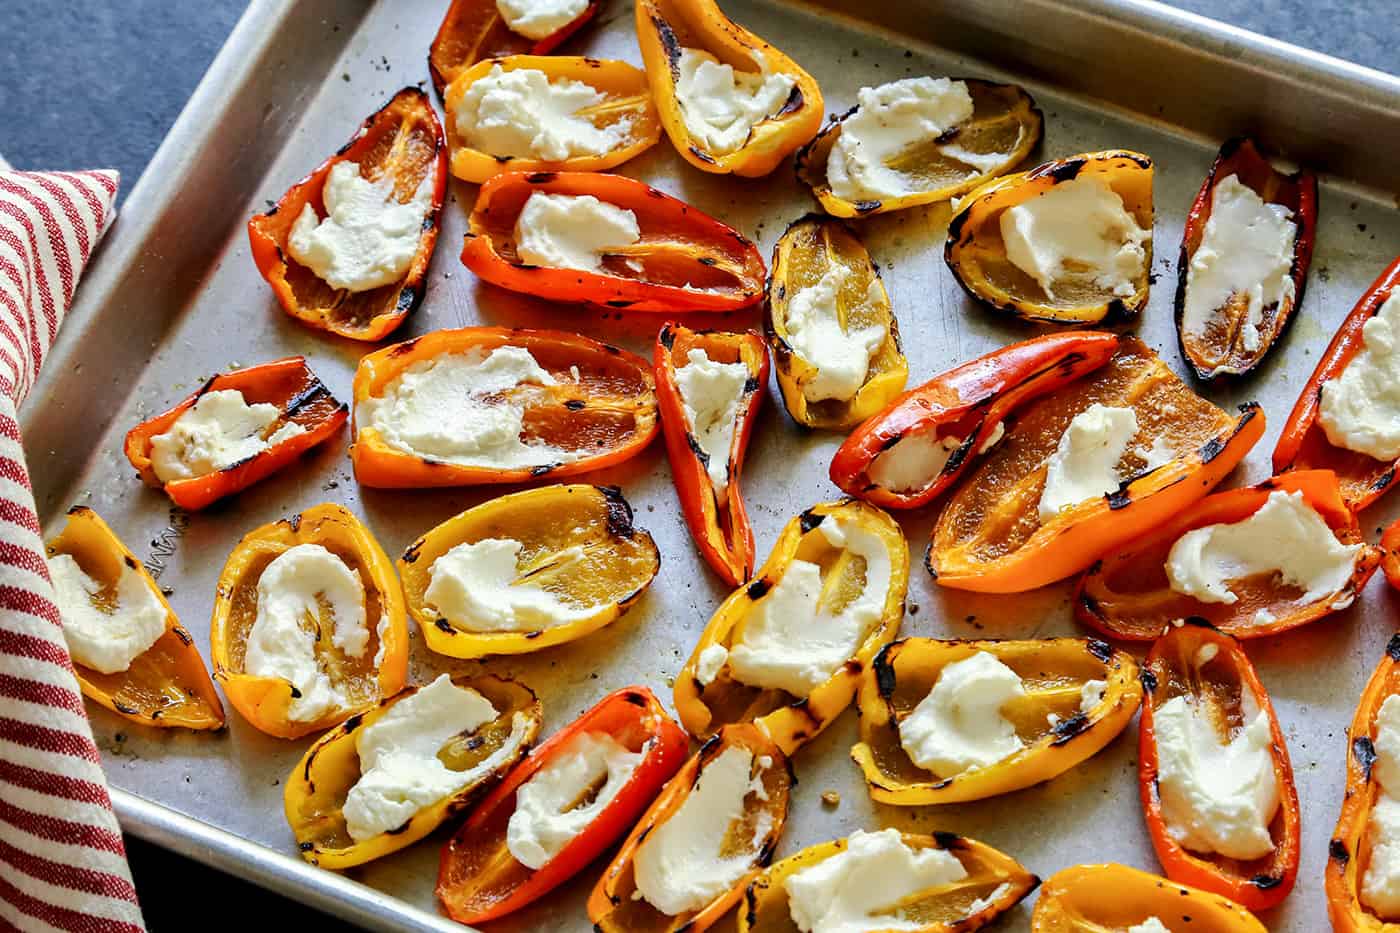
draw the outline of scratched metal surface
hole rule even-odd
[[[352,479],[343,435],[274,478],[203,514],[173,516],[164,497],[137,482],[119,450],[124,429],[173,403],[215,371],[301,352],[342,400],[364,346],[307,331],[280,312],[249,258],[242,222],[342,143],[362,118],[400,86],[425,80],[424,54],[444,4],[439,0],[306,4],[257,0],[131,202],[24,417],[45,528],[54,530],[71,504],[91,505],[155,568],[207,659],[207,623],[217,571],[242,532],[324,500],[343,502],[363,517],[391,554],[449,515],[508,490],[361,491]],[[229,729],[218,735],[143,730],[93,708],[93,724],[127,829],[377,929],[447,928],[434,914],[432,887],[443,833],[341,879],[300,863],[282,815],[282,779],[309,742],[280,742],[251,729],[230,707]],[[831,112],[847,109],[859,85],[926,73],[1023,80],[1046,114],[1046,139],[1036,159],[1120,146],[1145,151],[1156,160],[1155,289],[1135,330],[1181,371],[1170,311],[1182,217],[1219,142],[1139,112],[1065,92],[1034,78],[1066,67],[1009,42],[1000,61],[1026,62],[1024,73],[962,56],[956,29],[938,47],[804,7],[735,0],[724,5],[735,18],[787,49],[819,78]],[[779,856],[859,828],[944,829],[971,835],[1010,852],[1043,877],[1078,862],[1115,860],[1155,870],[1135,794],[1135,725],[1096,758],[1046,785],[984,802],[938,808],[902,809],[872,806],[846,753],[856,734],[851,712],[794,758],[800,782]],[[642,681],[663,695],[724,590],[695,554],[676,504],[660,443],[632,462],[586,478],[621,486],[663,551],[662,572],[648,595],[618,623],[580,642],[519,659],[465,665],[430,656],[414,633],[413,677],[479,667],[520,677],[542,694],[550,731],[617,686]],[[1345,729],[1358,692],[1393,627],[1397,598],[1378,577],[1352,608],[1301,632],[1249,645],[1287,732],[1304,811],[1304,857],[1297,890],[1266,922],[1272,929],[1303,932],[1325,928],[1321,872],[1341,793]],[[1400,246],[1400,219],[1390,194],[1328,179],[1311,281],[1294,330],[1260,372],[1238,384],[1204,392],[1222,406],[1257,398],[1266,408],[1270,431],[1228,483],[1261,479],[1279,426],[1341,316]],[[940,258],[948,210],[944,205],[872,218],[857,225],[885,277],[905,338],[913,385],[961,361],[1036,332],[982,311],[963,295]],[[645,351],[663,318],[550,305],[480,285],[456,258],[474,188],[453,181],[425,306],[397,337],[477,323],[562,328]],[[743,483],[762,557],[792,514],[838,495],[825,473],[839,437],[794,428],[770,385]],[[665,141],[622,169],[721,217],[770,251],[783,227],[815,204],[785,168],[758,182],[704,175],[685,166]],[[1010,598],[939,590],[916,562],[903,632],[908,635],[1011,638],[1074,633],[1064,584]],[[1385,80],[1299,57],[1291,77],[1325,76],[1331,93],[1354,85],[1356,110],[1296,116],[1300,138],[1375,112],[1377,139],[1400,132],[1400,92],[1387,99]],[[582,906],[598,865],[551,897],[493,930],[587,930]],[[626,0],[610,0],[600,24],[566,50],[640,62]],[[1193,64],[1223,87],[1234,58],[1290,53],[1205,29],[1198,46],[1237,53]],[[1109,30],[1114,15],[1189,30],[1200,25],[1131,0],[1079,4],[1100,18],[1082,28]],[[1006,2],[985,5],[999,29],[1027,16],[1027,36],[1056,4],[1038,0],[1017,13]],[[934,512],[898,516],[920,558]],[[705,317],[711,327],[756,327],[756,313]],[[1161,73],[1163,101],[1179,105],[1180,74]],[[1217,111],[1205,108],[1194,122],[1171,112],[1175,123],[1209,132]],[[1399,499],[1365,514],[1368,533],[1390,518]],[[1005,918],[1003,929],[1025,930],[1032,898]],[[1265,136],[1285,133],[1267,114],[1252,121]],[[1259,87],[1241,63],[1236,97]],[[1366,146],[1354,133],[1337,137],[1338,152]],[[834,810],[819,803],[826,789],[842,794]]]

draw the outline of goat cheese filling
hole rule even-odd
[[[954,452],[961,447],[966,439],[952,435],[937,436],[932,430],[905,435],[893,446],[878,454],[867,470],[867,475],[871,482],[893,492],[907,494],[920,492],[932,485],[943,472]],[[978,455],[985,453],[1001,441],[1005,434],[1004,425],[998,421],[986,440],[977,450]]]
[[[930,692],[898,726],[901,746],[914,764],[943,778],[990,766],[1021,750],[1024,746],[1012,723],[1000,712],[1009,701],[1027,695],[1021,679],[1010,667],[988,652],[978,651],[967,658],[944,667]]]
[[[550,555],[537,567],[521,567],[522,542],[507,538],[488,538],[475,542],[466,542],[456,545],[434,561],[429,571],[430,582],[424,593],[425,603],[455,628],[470,632],[509,632],[538,631],[586,618],[595,611],[592,607],[579,607],[566,602],[556,593],[534,582],[538,572],[573,565],[585,557],[584,547],[577,545]]]
[[[694,675],[696,679],[702,687],[708,686],[716,679],[728,660],[728,650],[724,645],[717,643],[712,643],[700,652],[696,663]]]
[[[287,243],[287,253],[333,288],[361,292],[398,282],[407,271],[418,250],[424,222],[432,206],[435,183],[434,172],[427,173],[410,200],[402,204],[395,196],[395,180],[390,173],[372,182],[362,176],[358,163],[341,161],[333,165],[321,191],[326,217],[320,218],[311,203],[306,204],[292,226]]]
[[[277,406],[267,403],[248,404],[240,391],[231,389],[206,391],[170,425],[167,431],[151,438],[150,461],[157,478],[163,483],[199,477],[223,470],[242,462],[288,439],[305,433],[305,427],[293,421],[287,421],[275,431],[268,431],[283,415]]]
[[[1158,917],[1152,916],[1143,921],[1128,928],[1127,933],[1173,933]]]
[[[1038,508],[1040,522],[1048,522],[1064,510],[1117,490],[1125,477],[1120,474],[1118,465],[1139,429],[1136,413],[1130,408],[1105,406],[1095,402],[1073,418],[1058,443],[1056,450],[1047,461],[1046,477]]]
[[[1210,525],[1187,532],[1171,547],[1165,567],[1172,590],[1204,602],[1234,604],[1239,600],[1229,583],[1260,574],[1276,574],[1281,584],[1304,590],[1297,602],[1304,604],[1328,598],[1345,589],[1354,571],[1356,557],[1363,545],[1343,545],[1318,513],[1309,506],[1302,493],[1275,490],[1254,514],[1240,522]]]
[[[537,41],[547,38],[575,21],[588,8],[589,0],[496,0],[496,7],[509,29],[518,34]]]
[[[1362,902],[1384,920],[1393,921],[1400,920],[1400,698],[1393,694],[1384,700],[1376,715],[1373,745],[1376,756],[1371,772],[1379,787],[1367,821],[1371,847],[1369,860],[1361,880],[1360,895]]]
[[[606,96],[586,83],[563,78],[553,79],[538,69],[523,68],[507,71],[498,64],[472,84],[454,109],[455,130],[467,147],[498,157],[526,158],[558,163],[578,156],[599,156],[622,146],[630,131],[630,120],[622,120],[600,128],[583,111],[604,104]]]
[[[780,111],[796,85],[794,79],[787,75],[766,71],[737,71],[706,51],[682,47],[676,69],[675,95],[688,133],[701,141],[708,152],[721,155],[731,154],[746,145],[754,126]]]
[[[1333,445],[1387,461],[1400,457],[1400,288],[1396,288],[1362,329],[1363,346],[1338,376],[1322,383],[1317,420]]]
[[[603,260],[609,252],[636,244],[641,236],[636,216],[633,212],[602,201],[590,195],[577,196],[549,194],[535,190],[524,204],[515,227],[516,252],[522,262],[535,266],[595,272],[603,270]]]
[[[887,328],[878,324],[852,328],[849,321],[843,325],[838,306],[839,295],[846,290],[852,272],[844,265],[834,264],[813,284],[797,291],[789,301],[785,323],[786,341],[793,351],[816,371],[801,387],[808,401],[851,400],[865,383],[871,362],[886,339]],[[877,300],[878,282],[872,281],[863,300],[867,305]],[[860,295],[853,304],[861,304]]]
[[[86,574],[70,554],[57,554],[47,559],[66,642],[73,659],[79,665],[104,674],[112,674],[128,670],[133,661],[157,642],[166,630],[166,611],[159,598],[140,572],[124,563],[112,598],[104,598],[103,585]]]
[[[748,368],[743,362],[721,363],[710,360],[704,349],[693,349],[687,352],[687,363],[675,369],[675,378],[691,433],[703,454],[706,470],[717,495],[724,500],[729,485],[729,461],[749,374]]]

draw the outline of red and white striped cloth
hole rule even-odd
[[[110,171],[32,173],[11,171],[0,160],[0,925],[3,929],[138,933],[145,930],[119,830],[62,632],[19,432],[16,409],[31,387],[71,301],[79,277],[113,215],[119,176]]]

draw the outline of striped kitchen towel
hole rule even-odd
[[[25,930],[128,931],[139,933],[144,927],[121,836],[62,632],[18,428],[17,407],[28,392],[68,308],[81,273],[113,215],[118,182],[115,171],[17,172],[0,162],[0,928]]]

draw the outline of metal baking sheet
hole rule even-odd
[[[205,655],[215,577],[242,532],[324,500],[343,502],[364,517],[391,554],[443,519],[507,489],[392,492],[357,488],[341,436],[283,473],[206,512],[186,517],[135,479],[119,448],[126,427],[174,402],[215,371],[301,352],[343,400],[363,346],[306,330],[281,312],[250,261],[243,223],[344,141],[397,87],[426,80],[425,55],[446,0],[255,0],[130,199],[22,416],[41,514],[51,531],[71,504],[92,505],[153,566]],[[1228,483],[1262,479],[1277,430],[1343,314],[1399,248],[1400,81],[1140,0],[916,0],[892,5],[829,0],[829,8],[754,0],[725,0],[726,12],[794,55],[820,80],[831,113],[848,108],[859,86],[917,74],[962,75],[1018,81],[1032,91],[1047,116],[1042,158],[1127,146],[1156,159],[1155,289],[1135,330],[1181,371],[1170,315],[1182,218],[1223,136],[1246,130],[1335,174],[1325,178],[1316,256],[1304,306],[1286,342],[1254,376],[1204,393],[1223,406],[1254,398],[1264,403],[1270,431]],[[340,876],[304,865],[283,818],[281,780],[308,744],[267,738],[230,710],[229,730],[215,735],[141,729],[95,708],[92,719],[125,829],[372,929],[462,929],[437,917],[432,892],[443,831],[408,850]],[[1043,877],[1076,862],[1117,860],[1155,871],[1136,796],[1134,727],[1080,768],[1037,788],[969,805],[906,809],[872,805],[847,754],[856,732],[852,712],[794,757],[801,783],[778,855],[861,828],[945,829],[971,835],[1010,852]],[[1398,598],[1378,577],[1352,608],[1293,634],[1249,645],[1286,730],[1304,810],[1304,857],[1297,887],[1285,906],[1265,918],[1271,929],[1302,932],[1325,929],[1321,872],[1343,785],[1344,729],[1362,685],[1393,628]],[[670,682],[725,590],[697,557],[679,514],[660,442],[632,462],[587,478],[621,486],[663,551],[662,572],[648,595],[620,622],[576,644],[483,666],[527,680],[544,698],[548,730],[565,724],[608,690],[641,680],[669,699]],[[947,205],[869,218],[857,226],[884,274],[904,334],[913,385],[959,362],[1037,331],[989,314],[964,297],[941,260]],[[457,258],[475,188],[453,181],[425,306],[397,336],[479,323],[563,328],[645,350],[664,318],[546,304],[479,284]],[[790,515],[839,494],[825,476],[838,436],[796,429],[771,386],[746,467],[745,489],[762,557]],[[785,167],[761,181],[704,175],[685,166],[666,142],[621,169],[685,199],[754,237],[767,255],[786,224],[815,205]],[[1074,633],[1064,584],[1009,598],[939,590],[916,563],[903,634],[1011,638]],[[492,926],[493,930],[585,931],[584,902],[599,865],[533,908]],[[610,0],[597,24],[563,50],[639,62],[628,1]],[[414,678],[481,666],[432,657],[415,637]],[[899,516],[917,556],[922,552],[934,511]],[[705,316],[707,327],[756,327],[757,313]],[[1395,496],[1363,516],[1367,531],[1377,530],[1400,506]],[[1003,920],[1004,930],[1028,927],[1029,901]],[[840,791],[838,808],[819,804],[824,790]]]

